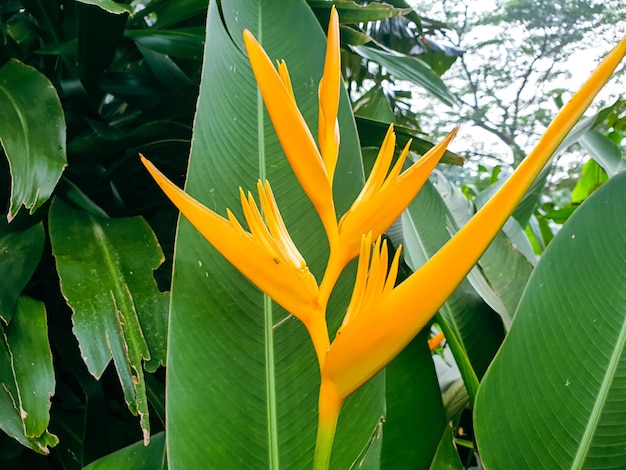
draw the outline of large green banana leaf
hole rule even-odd
[[[509,334],[480,386],[475,406],[475,431],[481,456],[487,469],[626,469],[626,408],[623,403],[626,392],[626,213],[626,171],[613,178],[586,200],[549,245],[534,271],[522,298]]]
[[[304,327],[251,285],[200,236],[183,217],[177,232],[173,278],[168,359],[167,404],[167,451],[171,468],[286,468],[303,469],[311,467],[316,432],[319,371],[312,346]],[[265,110],[243,48],[242,31],[246,27],[257,37],[272,59],[286,59],[297,101],[314,134],[317,126],[317,88],[323,67],[325,36],[307,4],[298,0],[278,2],[229,0],[209,3],[203,71],[186,190],[209,207],[224,216],[227,207],[241,217],[238,187],[252,191],[258,178],[269,180],[291,235],[317,278],[321,278],[328,253],[325,236],[315,211],[298,184],[281,149]],[[380,454],[380,419],[383,414],[383,383],[380,376],[349,400],[341,413],[331,467],[348,469],[357,459],[362,468],[375,468]],[[341,149],[335,180],[335,198],[339,214],[346,209],[360,189],[363,177],[357,135],[345,93],[340,106]],[[345,275],[330,301],[331,329],[335,329],[348,301],[351,276]]]

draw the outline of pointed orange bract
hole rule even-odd
[[[318,212],[329,239],[336,239],[337,223],[332,192],[331,177],[306,122],[296,104],[286,64],[283,61],[279,62],[279,71],[275,69],[270,59],[251,33],[245,29],[243,34],[248,57],[267,110],[283,150],[300,184]]]
[[[339,29],[339,21],[336,7],[332,6],[328,30],[327,46],[323,76],[319,84],[318,139],[322,157],[324,162],[331,186],[338,157],[339,143],[339,129],[337,119],[341,81],[340,58]]]
[[[373,168],[361,192],[348,211],[341,218],[338,226],[339,242],[336,246],[331,245],[331,255],[320,288],[320,303],[324,305],[344,267],[359,253],[362,235],[371,232],[374,238],[385,232],[401,214],[415,197],[445,152],[448,145],[456,134],[458,128],[454,129],[451,133],[406,170],[401,173],[411,142],[409,141],[394,166],[390,169],[395,149],[396,138],[391,125],[384,140]]]
[[[514,172],[496,193],[452,239],[421,267],[404,281],[370,305],[363,304],[357,318],[345,325],[330,346],[322,373],[322,381],[332,382],[333,388],[340,399],[344,400],[388,364],[415,336],[429,321],[465,277],[500,230],[536,177],[607,80],[626,53],[626,37],[605,59],[591,77],[562,109],[550,125],[535,149]]]
[[[304,321],[319,311],[317,304],[318,288],[317,283],[287,232],[273,197],[269,183],[258,185],[261,204],[268,225],[263,220],[251,194],[246,198],[241,190],[241,196],[243,209],[250,231],[244,230],[232,213],[228,210],[228,220],[202,205],[171,182],[146,159],[142,156],[142,161],[155,180],[170,199],[192,224],[217,250],[247,278],[289,312]]]

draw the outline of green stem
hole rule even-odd
[[[328,470],[330,462],[331,454],[339,415],[343,402],[338,395],[334,383],[328,381],[323,379],[320,387],[319,408],[319,414],[317,436],[313,468],[315,470]]]
[[[479,381],[470,361],[464,346],[462,345],[455,332],[449,325],[444,317],[441,313],[437,313],[434,318],[444,334],[447,343],[450,347],[452,353],[458,366],[466,389],[468,393],[470,404],[473,408],[475,398],[479,385]]]

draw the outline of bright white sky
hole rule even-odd
[[[578,89],[594,69],[599,61],[620,38],[611,38],[602,44],[590,44],[590,48],[578,51],[566,62],[565,67],[571,73],[571,77],[553,86],[569,90],[572,92]],[[510,161],[510,151],[508,147],[489,132],[466,123],[461,129],[460,133],[451,146],[451,150],[461,152],[473,147],[472,143],[481,143],[483,152],[500,156]],[[603,101],[608,102],[612,101],[626,90],[626,75],[623,68],[620,77],[614,77],[601,92],[595,102]],[[470,0],[471,7],[478,12],[493,10],[496,4],[495,0]],[[492,33],[485,28],[476,28],[471,31],[475,36],[467,36],[467,41],[484,39]],[[417,10],[429,18],[445,21],[445,17],[435,8],[425,13],[423,9],[418,7]],[[471,61],[471,55],[465,55],[466,61]],[[417,0],[409,0],[410,3],[417,4]],[[425,128],[428,132],[434,130]],[[445,83],[449,85],[449,79]],[[567,99],[571,95],[563,97]],[[622,30],[626,28],[625,24]]]

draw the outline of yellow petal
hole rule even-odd
[[[327,46],[323,76],[319,85],[319,107],[318,138],[322,157],[331,185],[337,161],[339,145],[339,132],[337,120],[341,82],[340,57],[339,24],[337,10],[332,6],[327,37]]]
[[[457,132],[456,128],[443,140],[431,149],[408,169],[396,177],[402,161],[406,156],[407,147],[400,158],[400,165],[396,165],[386,180],[382,181],[382,175],[386,173],[391,160],[389,153],[393,154],[393,147],[381,153],[387,163],[382,169],[368,178],[366,188],[372,179],[372,183],[355,202],[350,209],[340,220],[339,229],[340,245],[344,251],[346,263],[358,253],[361,235],[370,231],[373,237],[377,237],[388,229],[415,197],[443,155],[449,143]],[[386,138],[383,148],[388,139]]]
[[[563,108],[548,128],[537,146],[486,205],[441,249],[417,271],[378,302],[367,307],[371,313],[366,315],[362,312],[342,330],[332,343],[327,355],[322,380],[333,383],[340,397],[346,398],[375,375],[391,361],[429,321],[470,270],[499,231],[542,168],[597,94],[626,53],[626,37],[600,65],[591,77]]]
[[[242,194],[243,208],[252,233],[246,232],[229,210],[227,220],[201,204],[172,183],[147,160],[141,155],[142,161],[157,183],[169,198],[200,233],[234,266],[253,283],[289,312],[304,322],[319,311],[317,303],[318,287],[314,277],[303,263],[302,257],[293,253],[295,247],[289,238],[290,247],[284,248],[279,246],[288,235],[277,209],[271,207],[275,203],[269,190],[261,197],[267,199],[261,204],[272,212],[270,216],[272,227],[268,230],[262,220],[253,199]]]
[[[320,153],[308,127],[295,102],[290,85],[286,85],[287,78],[286,67],[281,66],[282,78],[276,70],[268,56],[254,37],[248,30],[244,30],[243,36],[249,60],[266,107],[283,150],[300,184],[316,209],[329,236],[336,232],[337,223],[330,180]]]

